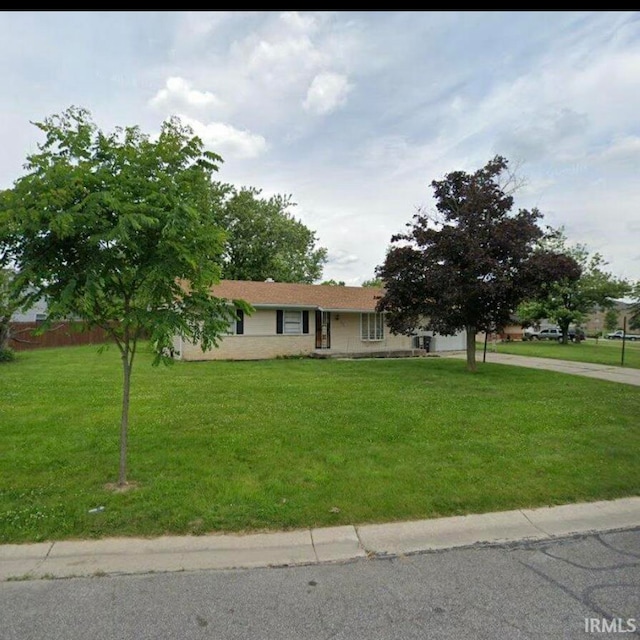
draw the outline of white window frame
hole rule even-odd
[[[362,341],[371,342],[378,342],[384,340],[384,317],[382,313],[373,312],[371,313],[362,313],[360,321],[361,339]]]
[[[303,335],[303,312],[300,310],[283,309],[283,314],[282,331],[283,335]]]

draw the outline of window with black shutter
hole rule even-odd
[[[237,317],[236,322],[236,335],[240,335],[244,334],[244,311],[241,309],[237,309],[236,312]]]
[[[276,334],[294,335],[309,334],[309,314],[308,310],[301,311],[299,310],[290,310],[285,309],[276,311]]]

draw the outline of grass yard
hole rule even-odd
[[[420,518],[621,497],[640,493],[640,390],[630,386],[504,365],[481,365],[478,375],[467,374],[462,360],[433,358],[397,360],[323,361],[305,359],[252,362],[177,363],[169,367],[151,368],[149,355],[141,354],[133,370],[129,474],[139,487],[126,493],[113,493],[104,488],[117,477],[121,376],[116,349],[98,355],[96,347],[72,347],[20,353],[16,362],[0,366],[0,543],[122,535],[156,535],[291,528]],[[93,515],[89,510],[101,506],[106,509]]]
[[[495,349],[498,353],[502,353],[559,359],[617,366],[621,366],[621,341],[601,339],[597,341],[593,339],[588,339],[578,344],[570,343],[565,345],[552,341],[518,341],[493,344],[489,343],[487,347],[488,353]],[[625,341],[625,367],[640,368],[640,342]],[[478,343],[479,355],[479,360],[482,359],[483,344]]]

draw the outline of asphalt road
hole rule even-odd
[[[0,583],[0,636],[1,640],[200,639],[381,639],[541,639],[630,638],[640,636],[640,528],[635,530],[500,547],[474,547],[400,557],[363,559],[343,564],[227,571],[212,571],[8,582]]]

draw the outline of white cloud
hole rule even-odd
[[[319,96],[311,94],[308,99],[309,111],[300,108],[315,77],[320,74],[313,91],[321,89],[318,85],[323,73],[332,72],[335,80],[340,74],[350,77],[356,62],[361,34],[352,22],[343,23],[340,12],[288,12],[228,12],[221,15],[204,13],[181,15],[179,31],[174,35],[168,57],[162,72],[162,82],[169,76],[185,78],[192,84],[187,90],[210,88],[225,103],[216,106],[215,119],[226,122],[242,121],[250,130],[269,131],[269,138],[283,143],[307,134],[319,122],[309,118],[309,113],[332,110],[344,100],[344,95],[337,95],[334,87],[333,105],[329,97],[326,107]],[[171,95],[173,111],[182,111],[204,120],[184,98]],[[162,103],[168,100],[170,92],[165,88],[153,101]],[[337,92],[345,90],[343,82],[338,85]]]
[[[259,12],[208,11],[189,11],[179,15],[175,38],[172,49],[172,55],[179,57],[187,52],[198,50],[201,45],[206,43],[212,38],[219,37],[224,31],[237,23],[241,24],[259,14]]]
[[[213,11],[207,12],[197,11],[190,11],[185,14],[184,21],[181,27],[181,31],[186,32],[187,35],[192,38],[205,35],[215,30],[229,20],[234,14],[230,11]]]
[[[220,99],[211,92],[207,91],[199,91],[191,88],[191,84],[182,77],[175,76],[168,78],[164,88],[158,91],[154,97],[149,101],[150,106],[161,107],[173,105],[189,106],[199,108],[203,107],[218,106],[222,105]]]
[[[261,135],[238,129],[226,123],[216,122],[203,123],[196,119],[180,114],[180,120],[192,128],[195,134],[202,139],[203,143],[213,151],[220,154],[225,159],[229,157],[238,158],[255,158],[267,150],[267,144],[265,138]]]
[[[346,251],[339,250],[334,252],[329,253],[328,257],[328,261],[333,264],[343,266],[355,263],[359,261],[359,259],[357,255],[346,252]]]
[[[515,80],[506,80],[492,87],[484,97],[460,110],[461,102],[456,102],[457,111],[453,112],[445,136],[462,141],[471,138],[476,144],[478,135],[493,135],[501,149],[530,161],[552,157],[556,160],[572,161],[591,152],[593,146],[599,146],[604,138],[618,137],[618,132],[633,128],[637,121],[637,105],[640,100],[640,85],[633,79],[640,62],[640,50],[628,50],[617,52],[602,50],[596,57],[586,44],[555,52]]]
[[[248,76],[264,83],[275,83],[279,86],[286,86],[296,82],[298,78],[306,76],[324,62],[324,56],[316,47],[307,33],[294,29],[292,33],[284,33],[276,35],[266,34],[261,38],[249,37],[231,49],[237,65]]]
[[[640,159],[640,137],[635,135],[627,136],[615,139],[612,143],[602,154],[602,159],[607,160],[633,160],[637,163]]]
[[[347,78],[343,75],[331,72],[324,72],[315,76],[307,92],[306,98],[303,103],[304,108],[309,111],[321,115],[327,114],[344,105],[351,86],[348,82]]]
[[[280,18],[281,22],[287,26],[297,30],[305,31],[313,29],[316,24],[316,20],[314,16],[308,15],[303,16],[298,11],[289,11],[281,13]]]

